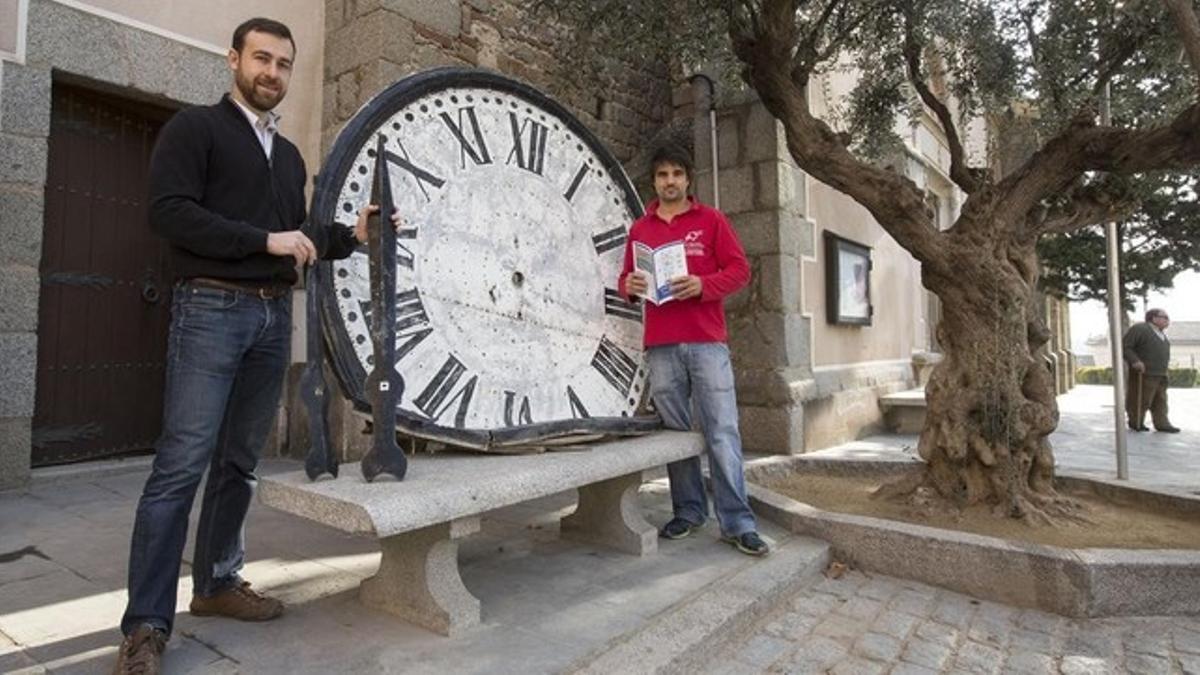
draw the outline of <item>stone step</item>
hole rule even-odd
[[[782,601],[819,580],[830,559],[830,546],[821,540],[796,536],[775,547],[770,555],[717,582],[700,589],[697,593],[653,616],[641,626],[614,639],[572,665],[565,672],[598,675],[619,672],[626,674],[692,672],[703,672],[705,663]]]
[[[921,432],[924,426],[926,407],[926,402],[924,389],[919,388],[890,394],[880,397],[879,403],[884,412],[885,424],[890,432],[909,434]]]

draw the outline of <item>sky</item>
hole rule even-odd
[[[1166,310],[1172,321],[1200,321],[1200,272],[1190,271],[1178,275],[1174,281],[1174,287],[1161,294],[1150,294],[1149,299],[1149,306]],[[1072,348],[1076,353],[1087,353],[1084,342],[1091,335],[1106,334],[1108,330],[1108,321],[1107,310],[1104,304],[1095,300],[1083,302],[1071,302],[1070,313]],[[1139,301],[1135,306],[1136,311],[1132,318],[1136,321],[1141,321],[1146,308]]]

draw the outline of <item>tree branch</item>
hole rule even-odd
[[[1128,174],[1154,170],[1185,170],[1200,164],[1200,104],[1195,104],[1181,111],[1168,125],[1146,130],[1131,130],[1095,126],[1093,111],[1085,109],[1076,114],[1064,131],[1051,140],[997,186],[1001,204],[998,217],[1009,222],[1021,222],[1039,202],[1063,191],[1084,172],[1095,171]]]
[[[922,49],[916,39],[913,28],[911,13],[905,12],[905,39],[904,54],[906,61],[909,79],[924,104],[933,111],[941,126],[946,137],[951,161],[949,173],[951,179],[965,192],[969,194],[977,189],[978,181],[966,164],[965,153],[950,111],[930,90],[921,74],[920,66]]]
[[[1118,199],[1114,199],[1106,192],[1097,192],[1084,196],[1080,196],[1070,202],[1065,209],[1049,216],[1032,230],[1037,234],[1064,234],[1085,227],[1124,219],[1136,209],[1136,204]]]
[[[1184,48],[1200,89],[1200,22],[1190,0],[1164,0],[1180,34]]]
[[[763,19],[756,32],[748,32],[745,22],[730,22],[730,37],[736,55],[746,66],[745,76],[771,114],[783,122],[789,151],[800,167],[813,177],[846,194],[865,207],[895,240],[921,262],[941,270],[948,270],[950,265],[943,237],[927,213],[923,194],[912,181],[884,168],[872,166],[853,157],[833,130],[810,113],[804,87],[794,79],[789,58],[778,58],[795,44],[797,27],[788,0],[763,0]]]

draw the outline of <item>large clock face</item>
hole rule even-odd
[[[641,212],[640,201],[619,164],[588,131],[563,108],[527,86],[486,71],[441,68],[397,82],[359,111],[337,140],[314,196],[313,217],[349,227],[370,197],[378,135],[382,134],[395,205],[404,222],[398,234],[396,369],[405,383],[398,412],[440,428],[493,429],[585,417],[614,417],[634,414],[645,383],[640,308],[626,303],[616,291],[628,227]],[[323,317],[339,378],[358,407],[370,406],[362,384],[375,365],[370,335],[368,258],[365,245],[347,259],[322,265]]]

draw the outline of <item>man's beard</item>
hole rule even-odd
[[[275,94],[260,92],[253,81],[245,77],[239,71],[235,79],[236,85],[246,102],[256,109],[262,111],[270,111],[280,103],[285,93],[282,83],[278,83]]]

